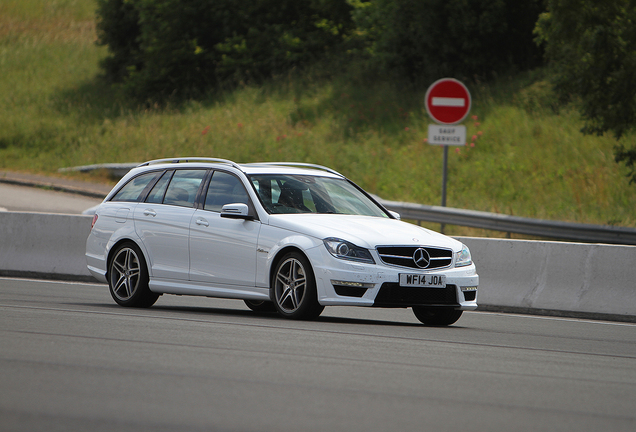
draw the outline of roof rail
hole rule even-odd
[[[338,172],[330,168],[320,165],[308,163],[294,162],[262,162],[258,163],[254,163],[253,165],[261,165],[284,166],[294,166],[312,168],[323,170],[342,177],[346,178],[345,176]]]
[[[143,166],[147,166],[152,164],[165,163],[184,163],[197,161],[218,162],[230,165],[240,170],[242,170],[240,166],[236,163],[232,161],[225,159],[216,158],[196,157],[180,157],[178,158],[169,158],[152,160],[138,165],[139,167]]]

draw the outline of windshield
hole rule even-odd
[[[304,213],[341,214],[389,217],[386,213],[357,188],[344,179],[338,178],[322,177],[299,175],[274,175],[252,175],[250,178],[261,201],[269,213],[278,214]]]

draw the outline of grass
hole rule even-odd
[[[227,158],[240,162],[281,160],[309,162],[327,165],[347,175],[369,191],[387,199],[438,205],[441,201],[442,148],[425,143],[429,120],[423,107],[424,90],[412,90],[393,83],[360,79],[350,72],[326,74],[318,70],[276,79],[260,87],[246,86],[176,107],[137,107],[99,79],[99,62],[108,52],[95,44],[94,0],[4,0],[0,5],[0,95],[0,168],[57,175],[57,168],[98,163],[143,161],[155,158],[178,156],[205,156]],[[491,82],[471,85],[474,120],[467,121],[469,145],[451,149],[449,161],[448,206],[555,220],[636,227],[636,186],[627,184],[626,169],[613,161],[613,137],[583,136],[579,131],[582,125],[574,108],[562,107],[558,112],[541,70]],[[476,230],[450,226],[449,234],[494,235]],[[627,146],[634,146],[634,136],[625,137]]]

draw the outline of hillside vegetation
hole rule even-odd
[[[328,165],[348,176],[369,191],[387,199],[437,205],[441,203],[442,148],[425,143],[429,121],[423,103],[425,90],[414,89],[403,83],[369,77],[349,64],[347,68],[326,64],[280,76],[259,86],[244,85],[176,106],[138,106],[128,101],[116,87],[109,87],[99,76],[99,61],[106,57],[106,48],[95,45],[94,0],[2,0],[0,8],[0,169],[57,175],[58,168],[109,162],[132,162],[172,156],[201,156],[227,158],[240,162],[265,161],[297,161]],[[574,108],[557,106],[542,69],[469,85],[474,100],[470,119],[466,121],[470,145],[451,149],[449,161],[448,206],[554,220],[636,227],[636,186],[627,184],[626,169],[613,160],[614,138],[581,135],[582,124]],[[448,233],[482,235],[486,233],[452,226]],[[634,136],[625,137],[625,144],[633,146]],[[99,176],[95,181],[113,181]]]

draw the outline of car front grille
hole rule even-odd
[[[378,246],[377,251],[383,263],[390,265],[398,266],[407,268],[424,269],[439,269],[451,266],[453,254],[452,250],[448,249],[429,247],[407,246]],[[419,265],[415,260],[419,249],[419,254],[429,257],[427,265],[421,266],[425,261],[420,260]],[[422,250],[426,253],[421,252]]]
[[[401,287],[398,283],[387,283],[383,284],[375,299],[374,306],[383,307],[407,307],[416,306],[451,305],[458,306],[457,293],[457,289],[455,285],[448,285],[444,288]]]

